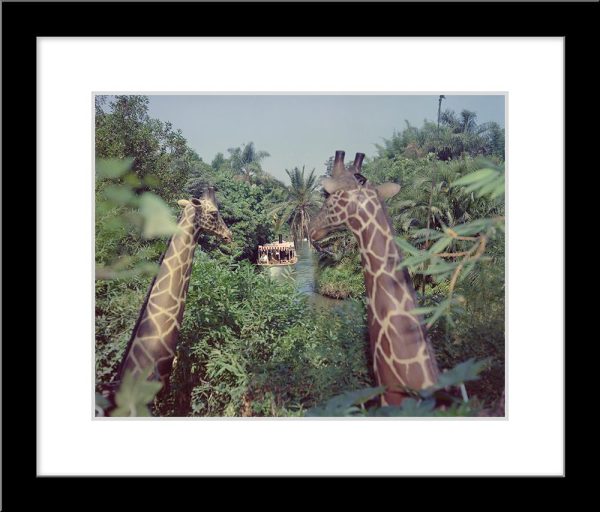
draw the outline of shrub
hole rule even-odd
[[[342,259],[336,266],[326,266],[318,271],[316,277],[316,285],[319,293],[326,296],[338,299],[345,299],[349,297],[359,298],[365,295],[365,289],[363,273],[357,257],[350,257]]]

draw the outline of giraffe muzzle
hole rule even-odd
[[[328,233],[327,232],[326,230],[322,229],[315,229],[313,230],[309,230],[309,235],[311,239],[315,241],[319,241],[326,237]]]

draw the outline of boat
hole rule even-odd
[[[284,241],[282,235],[279,235],[279,241],[258,246],[258,259],[257,264],[261,266],[284,266],[296,264],[298,260],[296,250],[293,242]]]

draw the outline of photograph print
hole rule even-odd
[[[279,418],[360,417],[505,417],[505,94],[481,91],[457,94],[439,93],[334,94],[176,94],[94,94],[95,178],[95,417],[112,421],[121,418],[275,417]]]

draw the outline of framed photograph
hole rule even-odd
[[[545,24],[534,23],[535,12],[519,4],[288,3],[64,4],[3,3],[3,189],[5,206],[23,175],[8,170],[36,166],[36,204],[28,223],[37,226],[36,251],[28,251],[36,283],[15,286],[19,303],[31,303],[31,289],[37,290],[37,336],[25,335],[17,350],[5,335],[3,363],[5,420],[17,410],[31,428],[23,442],[29,466],[13,476],[61,485],[67,476],[564,476],[564,303],[565,72],[580,73],[570,56],[589,41],[597,4],[545,5]],[[20,396],[7,383],[17,382],[37,403],[24,412]],[[37,361],[35,375],[23,376],[22,357]],[[425,18],[445,20],[444,25],[406,22]],[[5,225],[18,206],[3,208]]]

